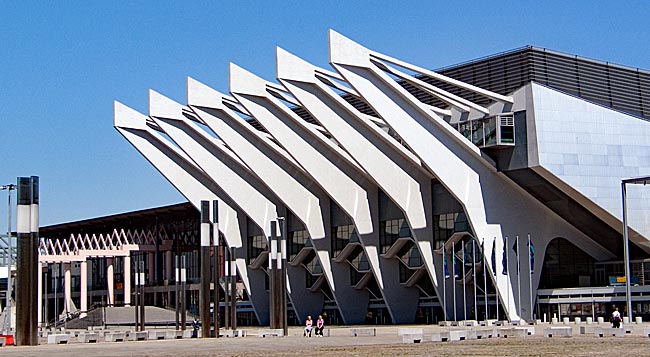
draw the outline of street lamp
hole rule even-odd
[[[12,256],[13,254],[12,249],[11,226],[12,220],[11,215],[12,211],[11,200],[11,191],[16,189],[16,184],[9,184],[7,185],[0,186],[0,190],[8,190],[8,217],[6,251],[7,276],[6,303],[7,317],[7,321],[6,332],[10,334],[11,328],[11,288],[12,290],[11,281],[11,272]]]
[[[629,246],[629,239],[627,217],[627,201],[626,184],[641,184],[645,186],[650,183],[650,176],[645,177],[640,177],[622,180],[621,187],[623,206],[622,218],[623,222],[624,248],[625,283],[626,285],[626,302],[629,321],[631,323],[633,317],[632,312],[630,285],[630,269]]]

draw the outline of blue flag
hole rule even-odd
[[[515,252],[517,260],[517,273],[518,275],[520,271],[519,256],[519,241],[518,236],[517,236],[513,245],[513,251]]]
[[[458,268],[457,266],[455,249],[452,248],[452,262],[454,274],[454,278],[457,279],[459,278],[458,272]]]
[[[449,271],[448,268],[448,264],[446,254],[446,250],[444,246],[443,247],[443,259],[444,275],[445,279],[449,279],[450,277]]]
[[[508,275],[507,258],[507,253],[508,255],[507,248],[507,236],[506,238],[506,242],[503,247],[502,264],[502,274],[504,275]]]
[[[529,237],[529,242],[528,240],[529,246],[529,251],[530,269],[530,273],[533,274],[534,270],[534,258],[535,250],[534,246],[532,242]]]
[[[492,271],[495,276],[497,274],[496,259],[496,240],[497,239],[493,240],[493,244],[491,257]]]

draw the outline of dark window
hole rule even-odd
[[[267,243],[265,235],[254,235],[248,237],[247,252],[248,264],[251,264],[262,252],[267,250]]]
[[[337,257],[339,253],[343,250],[348,243],[359,242],[358,234],[356,230],[354,225],[344,225],[340,226],[332,227],[332,239],[331,243],[332,255],[333,257]]]
[[[400,238],[411,238],[411,231],[406,220],[404,219],[391,219],[393,220],[380,221],[380,249],[382,254],[387,252],[394,243]]]
[[[292,261],[300,251],[305,247],[311,246],[309,239],[309,233],[305,230],[299,230],[295,231],[289,232],[288,239],[288,251],[289,255],[288,257],[288,261]]]
[[[594,259],[583,251],[567,240],[562,238],[556,238],[551,241],[546,250],[540,284],[540,288],[562,288],[586,286],[590,286],[594,280]]]

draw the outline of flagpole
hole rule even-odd
[[[484,237],[483,239],[482,245],[483,261],[483,266],[484,294],[485,298],[484,302],[485,308],[485,321],[487,321],[489,316],[488,311],[489,313],[488,304],[487,281],[486,273],[487,271],[486,269],[487,261],[485,253]]]
[[[517,234],[516,237],[516,243],[517,251],[516,249],[517,267],[518,291],[518,310],[519,318],[521,321],[522,317],[521,294],[521,286],[520,265],[519,238]]]
[[[452,242],[452,253],[453,261],[452,259],[453,279],[453,286],[452,284],[453,292],[453,301],[454,317],[454,321],[457,321],[457,317],[456,296],[456,265],[455,246],[455,242]]]
[[[461,280],[463,284],[463,304],[464,310],[463,312],[464,320],[467,320],[467,311],[466,307],[467,303],[466,298],[466,279],[465,258],[465,245],[463,241],[461,248],[462,262],[462,278]]]
[[[531,307],[530,313],[531,321],[533,320],[534,316],[533,317],[534,306],[533,291],[532,280],[533,268],[532,264],[534,264],[534,253],[532,248],[531,247],[531,241],[530,232],[528,235],[528,246],[529,264],[528,262],[529,270],[529,279],[530,301],[530,309]]]
[[[495,255],[493,271],[495,277],[494,282],[495,280],[495,294],[496,316],[496,320],[499,320],[499,314],[500,296],[498,284],[498,272],[496,266],[496,243],[497,239],[495,235],[493,243],[493,254]]]
[[[509,316],[510,306],[510,292],[511,288],[510,286],[511,284],[509,276],[510,269],[509,268],[509,255],[508,240],[508,236],[506,236],[505,239],[505,246],[503,250],[503,254],[505,254],[506,261],[506,265],[507,289],[507,309],[506,316],[508,321],[510,320]]]
[[[447,266],[446,255],[446,246],[444,242],[443,243],[443,280],[442,278],[443,286],[443,313],[445,323],[447,320],[447,316],[446,291],[446,282],[447,278],[446,273],[444,267]]]
[[[472,244],[472,262],[474,290],[474,318],[477,322],[478,320],[478,315],[477,296],[476,275],[476,259],[475,254],[476,248],[475,250],[476,242],[474,238],[473,237]]]

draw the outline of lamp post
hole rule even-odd
[[[12,288],[11,281],[11,276],[12,254],[13,256],[12,247],[11,226],[12,220],[11,191],[16,189],[16,184],[10,184],[6,185],[0,186],[0,190],[8,190],[8,213],[7,236],[6,262],[7,268],[7,280],[6,299],[7,321],[6,332],[9,333],[11,332],[11,292]]]
[[[650,183],[650,175],[645,177],[641,177],[622,180],[621,184],[622,200],[622,217],[623,225],[624,247],[624,258],[626,293],[626,302],[629,321],[630,323],[633,319],[632,310],[631,298],[630,277],[629,239],[627,216],[627,199],[626,184],[641,184],[645,186]]]

